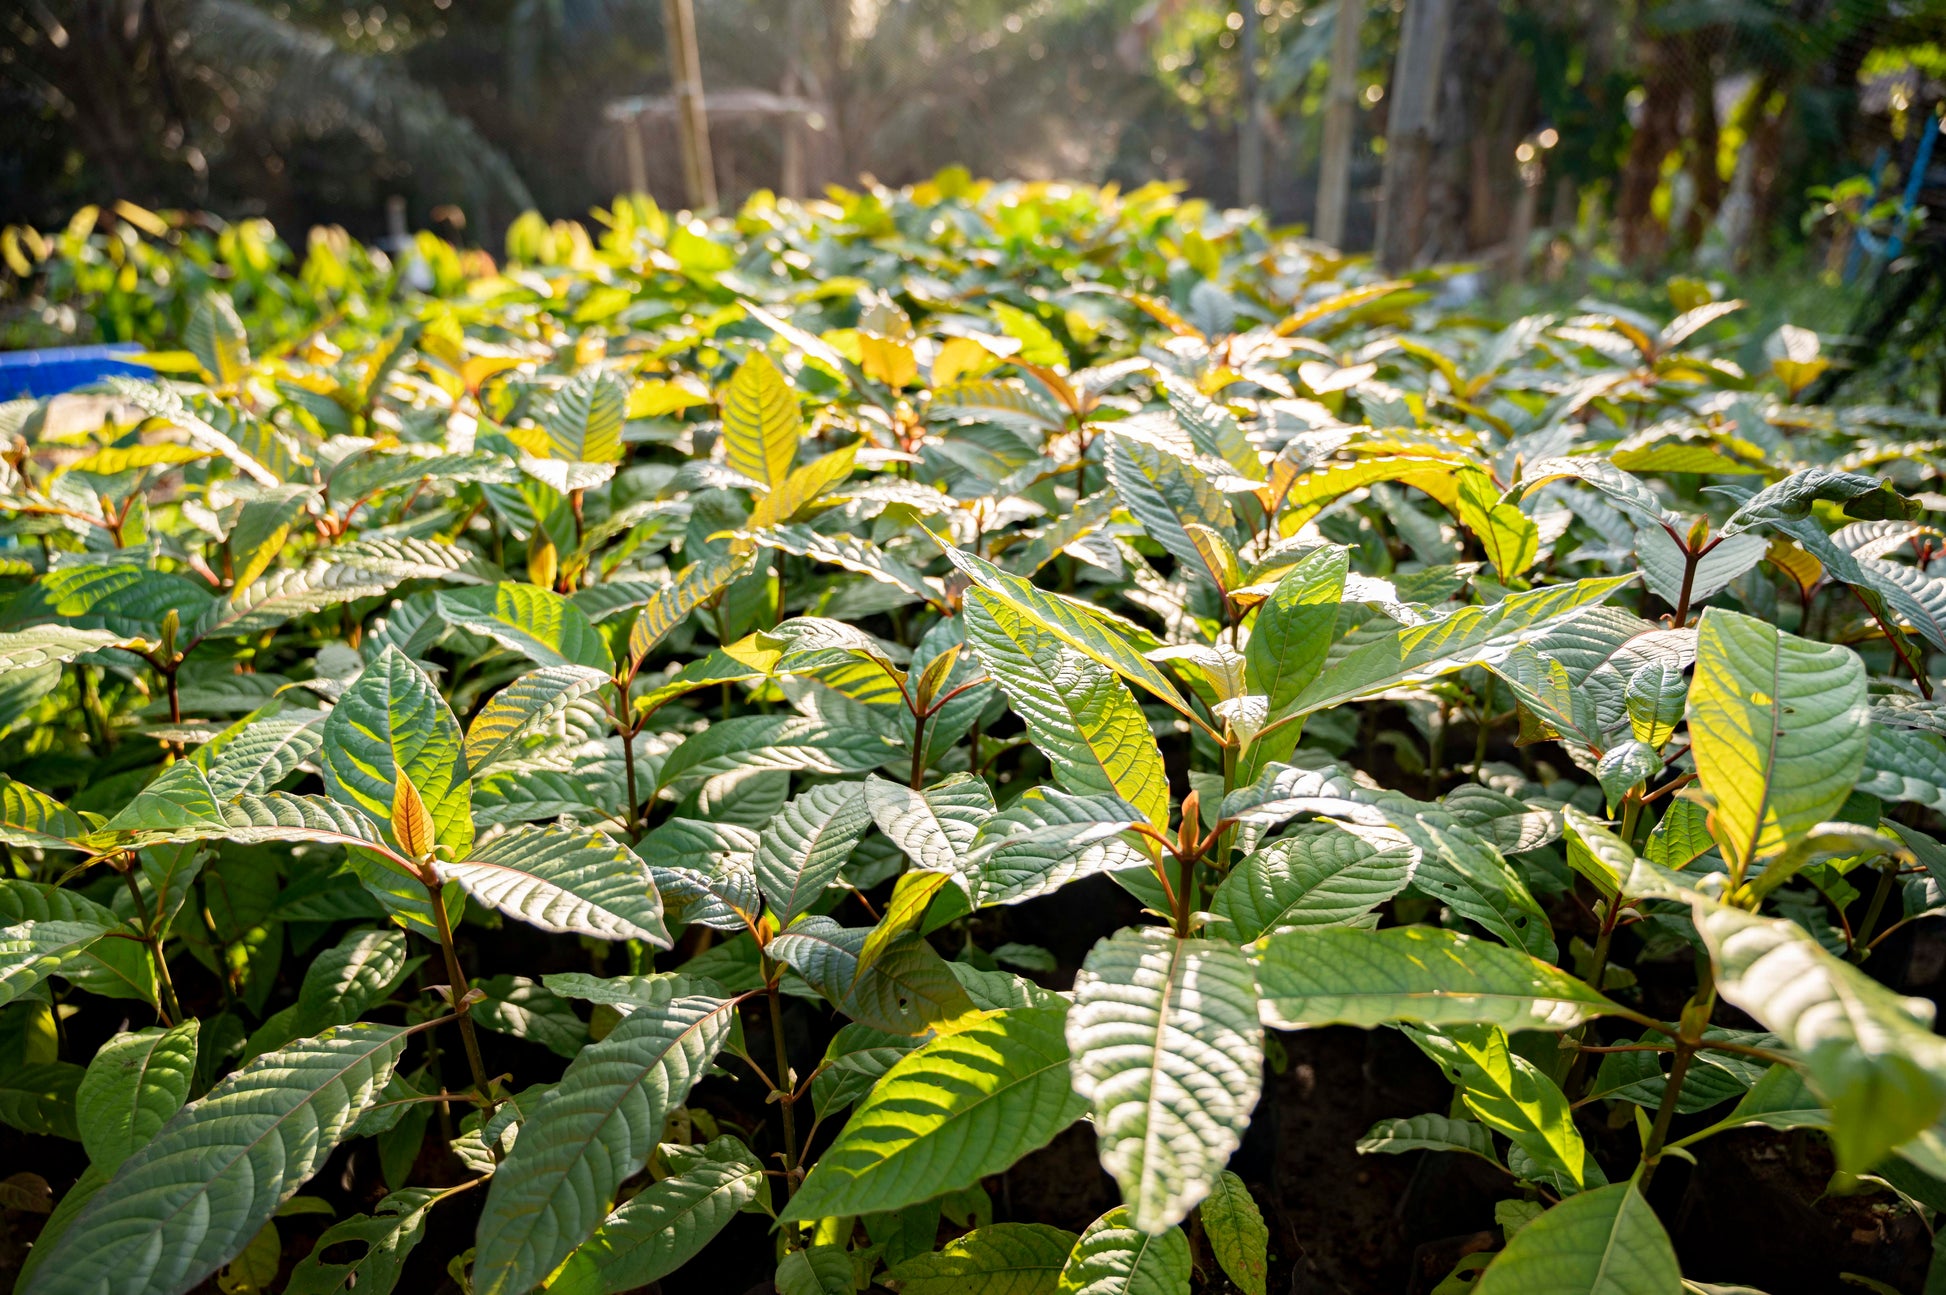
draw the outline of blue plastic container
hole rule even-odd
[[[141,353],[143,348],[134,344],[109,344],[21,351],[0,351],[0,400],[58,395],[115,375],[137,378],[153,376],[154,370],[125,358]]]

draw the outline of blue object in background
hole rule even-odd
[[[115,375],[139,378],[153,376],[154,370],[129,360],[144,349],[136,344],[107,344],[22,351],[0,351],[0,400],[58,395]]]

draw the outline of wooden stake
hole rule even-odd
[[[665,0],[665,31],[674,93],[679,111],[681,152],[684,171],[687,203],[692,210],[701,211],[715,208],[718,202],[692,0]]]
[[[1241,206],[1259,206],[1264,202],[1265,164],[1262,89],[1257,67],[1259,22],[1257,0],[1239,0],[1240,29],[1239,52],[1241,71],[1241,116],[1238,141],[1238,199]]]
[[[1317,239],[1334,247],[1342,247],[1346,233],[1351,165],[1354,150],[1359,71],[1360,36],[1367,0],[1338,0],[1324,129],[1318,194],[1313,233]]]

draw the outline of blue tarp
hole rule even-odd
[[[137,378],[153,376],[154,370],[127,359],[143,350],[135,344],[110,344],[22,351],[0,351],[0,400],[50,396],[64,393],[116,374]]]

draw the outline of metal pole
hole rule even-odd
[[[665,0],[665,24],[671,74],[681,125],[679,132],[687,201],[692,210],[712,209],[718,204],[692,0]]]
[[[1367,0],[1338,0],[1325,119],[1314,234],[1319,240],[1334,247],[1342,247],[1345,238],[1358,97],[1359,41]]]

